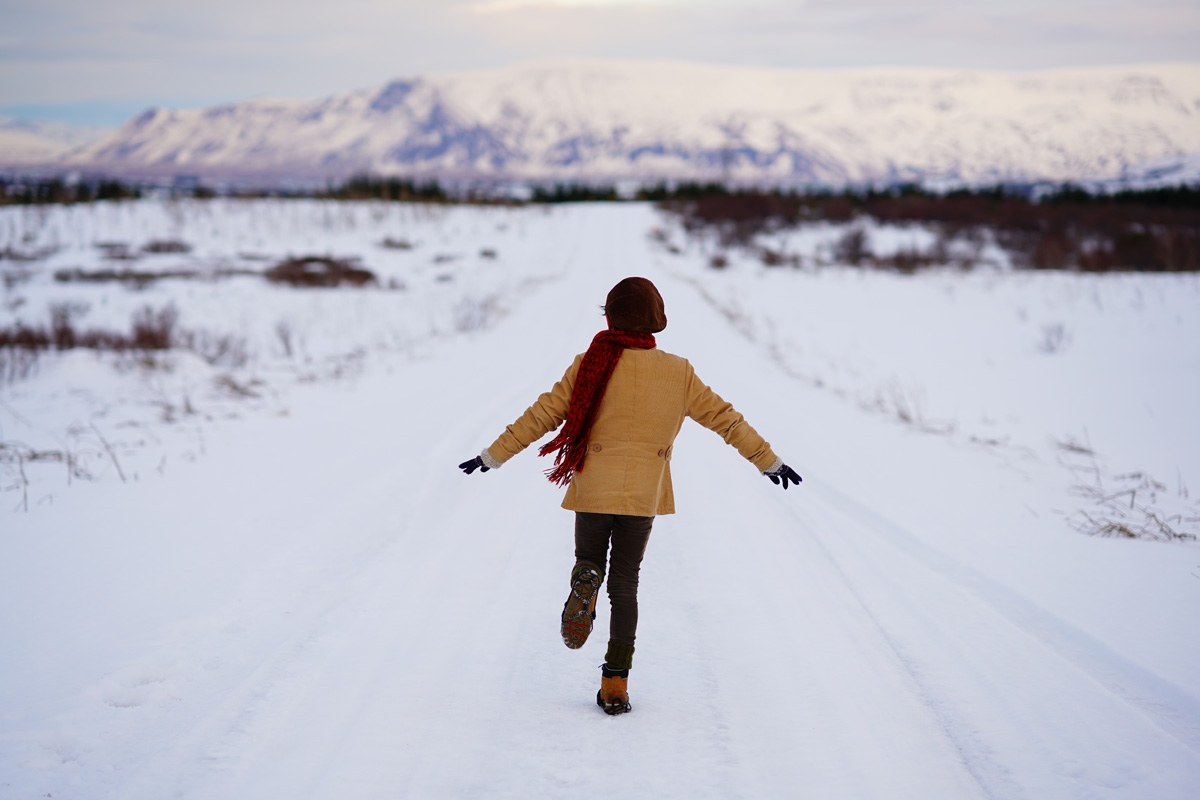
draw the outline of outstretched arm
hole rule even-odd
[[[705,384],[692,372],[689,378],[687,415],[705,427],[720,435],[726,443],[734,447],[741,455],[752,463],[775,484],[787,489],[789,482],[799,484],[801,480],[800,476],[773,452],[769,444],[744,418],[731,404],[724,400]]]
[[[458,466],[467,474],[472,474],[477,469],[484,473],[490,469],[498,469],[501,465],[539,439],[548,432],[557,428],[566,417],[576,376],[583,355],[579,355],[563,376],[550,391],[544,393],[486,449],[478,456]]]

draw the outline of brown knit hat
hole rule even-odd
[[[657,333],[665,329],[667,322],[663,299],[655,286],[650,280],[640,277],[630,277],[622,280],[613,287],[608,294],[604,308],[605,313],[613,329],[646,333]]]

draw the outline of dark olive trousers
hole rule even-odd
[[[610,627],[610,642],[629,646],[630,654],[635,640],[638,617],[637,591],[640,567],[655,517],[576,512],[575,531],[575,571],[584,566],[595,568],[603,580],[607,573],[607,590],[611,604]]]

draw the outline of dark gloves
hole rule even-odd
[[[471,475],[477,468],[483,473],[487,472],[490,468],[484,464],[481,456],[477,456],[472,459],[464,462],[458,465],[466,474]]]
[[[774,472],[766,473],[767,477],[776,485],[782,484],[784,490],[788,489],[789,481],[798,485],[802,480],[801,476],[795,472],[792,468],[784,463],[779,469]]]

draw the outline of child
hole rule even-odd
[[[560,381],[548,392],[543,394],[480,455],[459,465],[466,474],[497,468],[566,420],[560,433],[540,450],[540,455],[556,454],[553,468],[547,473],[552,482],[568,486],[562,507],[575,511],[575,565],[571,573],[571,589],[561,616],[561,635],[568,648],[581,648],[591,631],[598,591],[606,575],[611,608],[610,635],[597,703],[608,715],[631,711],[627,687],[636,634],[638,573],[655,515],[675,513],[669,464],[675,439],[686,415],[718,434],[778,486],[802,481],[735,409],[700,381],[688,360],[657,350],[654,335],[667,325],[663,299],[650,280],[634,276],[620,281],[608,294],[604,308],[609,330],[598,332],[586,353],[577,356]]]

